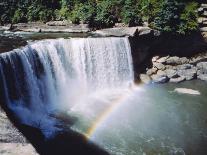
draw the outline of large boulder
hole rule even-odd
[[[177,71],[178,75],[182,77],[185,77],[186,80],[191,80],[196,78],[197,73],[197,69],[198,68],[194,67],[190,69],[180,70]]]
[[[152,75],[151,77],[153,81],[153,82],[158,83],[165,83],[169,81],[169,79],[164,71],[159,70],[157,73],[157,74]]]
[[[166,69],[165,72],[167,76],[167,77],[172,78],[177,77],[177,71],[173,69]]]
[[[177,65],[181,64],[180,58],[176,56],[172,56],[174,57],[170,57],[166,60],[166,64],[169,65]]]
[[[156,74],[158,70],[158,69],[154,67],[152,68],[147,70],[146,74],[150,76],[153,74]]]
[[[207,81],[207,74],[200,74],[198,77],[198,79],[205,81]]]
[[[164,67],[166,66],[161,63],[155,62],[153,63],[153,67],[158,69],[161,70],[165,70],[166,67]]]
[[[96,32],[92,32],[92,34],[100,36],[108,37],[112,36],[119,37],[128,36],[132,37],[136,36],[151,35],[153,31],[151,28],[147,27],[141,27],[137,26],[139,27],[120,27],[110,28],[94,31]]]
[[[186,80],[185,77],[178,77],[176,78],[171,78],[169,81],[169,82],[174,83],[178,83],[182,82]]]
[[[147,84],[151,83],[151,79],[150,76],[149,76],[145,74],[140,74],[140,79],[143,83]]]

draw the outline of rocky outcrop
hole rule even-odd
[[[207,4],[201,4],[199,9],[198,10],[199,15],[198,22],[200,29],[201,32],[205,34],[207,31]]]
[[[27,141],[24,137],[13,125],[9,120],[5,113],[0,109],[0,154],[3,155],[37,155],[37,154],[35,150],[31,144],[27,142]]]
[[[152,29],[148,27],[143,27],[139,26],[137,27],[118,27],[105,29],[99,30],[92,32],[93,35],[107,37],[112,37],[110,36],[118,37],[129,36],[131,37],[140,36],[154,34],[159,34],[153,30]]]
[[[46,33],[86,33],[91,31],[91,30],[88,26],[88,24],[79,24],[79,25],[68,23],[70,22],[62,21],[52,21],[45,24],[40,22],[38,22],[20,23],[12,25],[11,31],[15,31],[32,32],[36,32],[41,33],[39,32]]]
[[[140,80],[145,83],[146,83],[146,78],[142,78],[145,77],[149,76],[148,77],[147,83],[165,83],[168,82],[177,83],[190,80],[197,79],[207,81],[207,53],[205,54],[196,56],[191,58],[174,56],[170,57],[171,56],[159,57],[157,56],[152,58],[152,68],[146,70],[146,73],[140,75]],[[152,80],[149,82],[149,78],[150,79]]]

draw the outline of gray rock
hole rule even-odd
[[[198,69],[207,69],[207,62],[199,62],[201,63],[197,63],[197,65],[196,65]]]
[[[154,67],[160,70],[164,70],[165,69],[165,65],[164,65],[161,63],[154,62],[153,64],[153,68]]]
[[[177,68],[179,70],[183,70],[190,69],[194,66],[190,64],[184,64],[182,65],[178,65]]]
[[[152,75],[151,77],[154,83],[165,83],[169,81],[169,78],[166,76],[162,76],[155,74],[157,75]]]
[[[169,65],[177,65],[181,64],[180,58],[176,56],[172,57],[170,57],[166,60],[166,64]]]
[[[151,79],[150,76],[149,76],[145,74],[140,74],[140,79],[143,83],[147,84],[151,83]]]
[[[173,69],[166,69],[165,72],[168,77],[171,78],[177,77],[177,71]]]
[[[185,57],[181,57],[180,60],[181,64],[185,64],[190,62],[190,60],[189,59]]]
[[[66,26],[70,24],[72,24],[72,22],[70,21],[63,20],[65,21],[50,21],[46,23],[46,25],[51,26]]]
[[[200,31],[203,32],[207,32],[207,27],[204,27],[200,28]]]
[[[165,63],[166,61],[169,57],[170,56],[165,56],[167,57],[162,57],[157,60],[156,62],[161,63]]]
[[[207,8],[207,4],[201,4],[202,9],[203,8]]]
[[[153,74],[156,74],[158,69],[153,67],[153,68],[147,70],[146,74],[150,76]]]
[[[178,83],[182,82],[186,80],[185,77],[179,77],[175,78],[171,78],[169,82],[174,83]]]
[[[205,81],[207,81],[207,74],[200,74],[198,77],[198,79]]]
[[[153,82],[158,83],[164,83],[168,82],[169,79],[164,71],[159,70],[157,73],[157,74],[152,75],[151,77],[153,81]]]
[[[167,76],[166,72],[161,70],[158,70],[157,75],[162,76]]]
[[[13,143],[0,143],[0,154],[3,155],[38,155],[37,153],[31,144],[14,143]]]
[[[159,58],[159,56],[156,56],[152,58],[152,62],[156,62]]]
[[[178,70],[177,72],[179,76],[184,77],[185,77],[186,80],[191,80],[196,78],[197,72],[197,68],[196,67],[192,67],[194,68],[183,70]]]

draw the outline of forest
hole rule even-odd
[[[196,1],[190,0],[3,0],[0,4],[0,24],[3,25],[7,23],[21,23],[37,21],[45,22],[53,20],[68,20],[74,24],[78,24],[82,23],[87,24],[92,28],[98,29],[105,28],[113,27],[117,23],[124,23],[127,27],[143,25],[144,22],[147,22],[151,28],[159,30],[166,33],[180,34],[184,35],[189,34],[197,30],[198,26],[197,21],[198,15],[197,11],[196,11],[200,4]]]

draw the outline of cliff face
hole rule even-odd
[[[32,146],[33,145],[29,144],[22,134],[16,129],[10,121],[3,110],[0,107],[0,154],[3,155],[37,155],[36,151],[35,150]]]

